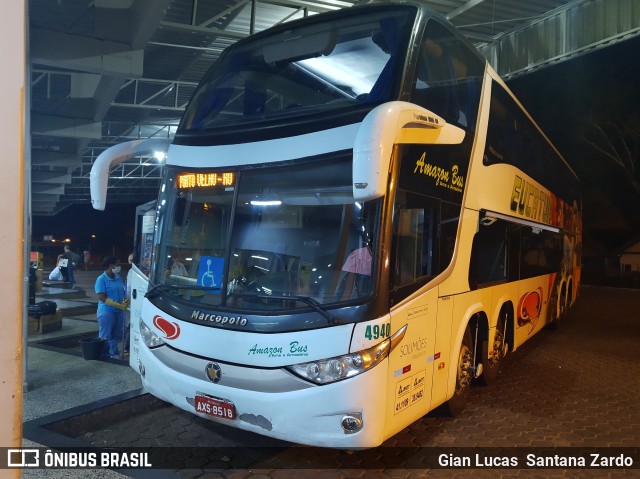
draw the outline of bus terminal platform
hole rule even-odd
[[[235,478],[292,478],[301,476],[323,478],[382,477],[397,478],[466,478],[477,477],[604,478],[640,477],[640,463],[628,469],[518,469],[456,469],[415,467],[409,455],[440,453],[449,448],[523,448],[594,448],[605,451],[640,450],[640,366],[637,358],[640,342],[640,295],[639,291],[582,286],[580,298],[559,331],[545,329],[504,360],[497,383],[489,387],[473,387],[467,409],[456,419],[432,412],[387,441],[363,462],[350,452],[296,446],[201,419],[145,394],[137,373],[128,364],[128,359],[85,360],[78,345],[79,339],[97,334],[96,305],[93,283],[101,271],[75,271],[77,288],[44,286],[36,299],[54,299],[62,313],[62,328],[42,334],[30,334],[28,340],[23,419],[24,447],[133,447],[192,448],[193,456],[184,466],[165,469],[23,469],[22,478]],[[211,460],[209,452],[215,450],[226,454]]]

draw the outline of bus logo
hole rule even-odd
[[[523,326],[528,323],[532,326],[531,331],[533,331],[539,319],[542,307],[542,300],[543,292],[540,286],[537,290],[528,292],[521,297],[518,308],[518,322],[519,326]]]
[[[180,328],[178,324],[174,322],[169,321],[159,315],[155,315],[153,319],[154,326],[164,333],[165,337],[164,339],[171,340],[178,338],[180,334]]]
[[[205,369],[205,373],[208,380],[214,383],[218,383],[222,376],[221,367],[216,363],[208,363]]]

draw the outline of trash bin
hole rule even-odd
[[[95,360],[100,358],[105,350],[106,340],[99,338],[92,338],[90,339],[81,339],[80,341],[82,349],[83,358],[86,360]]]

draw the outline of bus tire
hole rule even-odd
[[[558,307],[558,312],[555,319],[549,324],[550,329],[554,330],[558,330],[562,325],[564,321],[567,309],[566,302],[566,295],[564,291],[563,291],[560,297]]]
[[[506,324],[508,313],[504,312],[498,319],[495,330],[493,343],[490,349],[488,339],[482,342],[481,354],[483,370],[481,375],[478,379],[479,384],[486,386],[490,386],[496,382],[500,368],[501,363],[507,352],[506,333]]]
[[[456,377],[455,390],[452,398],[447,401],[446,405],[446,409],[449,414],[454,417],[460,414],[464,409],[467,403],[470,392],[471,384],[473,377],[473,349],[474,347],[470,330],[467,327],[463,336],[456,365]]]

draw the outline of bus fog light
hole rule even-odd
[[[351,413],[344,416],[341,421],[341,425],[345,434],[352,434],[357,432],[361,430],[363,426],[362,413]]]

